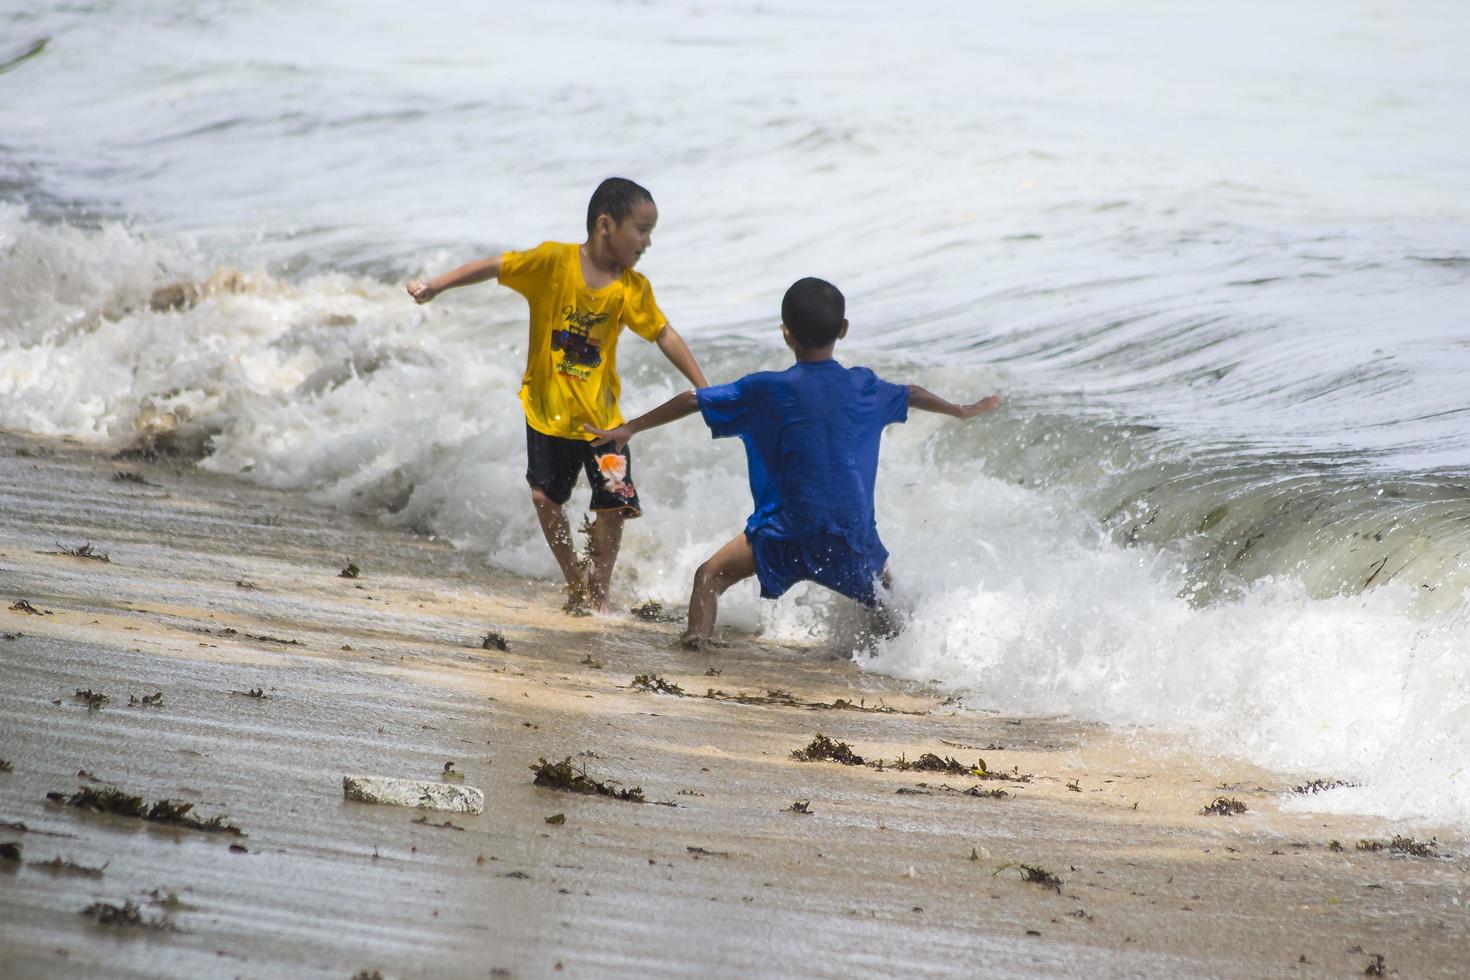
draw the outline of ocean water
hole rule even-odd
[[[486,4],[441,4],[410,16],[392,3],[10,3],[0,10],[0,425],[124,448],[163,431],[202,465],[436,535],[516,573],[555,576],[523,487],[523,429],[515,394],[524,357],[524,301],[494,285],[455,291],[420,309],[401,291],[404,279],[545,239],[578,240],[589,190],[606,174],[632,175],[655,193],[662,219],[640,269],[714,381],[788,362],[776,328],[780,295],[794,278],[820,274],[845,289],[853,331],[838,356],[961,400],[1001,391],[1003,409],[967,424],[919,415],[885,436],[878,512],[908,629],[860,659],[866,669],[938,683],[977,709],[1063,714],[1180,734],[1202,746],[1303,775],[1358,783],[1292,804],[1470,828],[1470,414],[1464,378],[1470,373],[1470,100],[1470,9],[1461,3],[1085,4],[564,3],[506,13]],[[628,527],[618,594],[681,603],[696,564],[740,528],[750,505],[740,448],[688,420],[634,443],[648,517]],[[852,636],[853,608],[812,588],[772,605],[737,587],[721,609],[726,622],[781,638],[841,645]],[[645,411],[683,387],[652,347],[624,338],[624,410]]]

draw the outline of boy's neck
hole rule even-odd
[[[612,279],[619,278],[624,270],[620,264],[613,258],[603,242],[597,239],[590,238],[580,246],[579,253],[584,263]]]
[[[821,348],[812,349],[803,347],[799,344],[793,344],[792,349],[798,363],[813,363],[832,360],[835,348],[835,343]]]

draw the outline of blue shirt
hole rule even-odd
[[[887,425],[907,419],[908,387],[885,382],[865,367],[846,368],[834,360],[797,363],[784,371],[753,373],[731,383],[698,390],[699,408],[714,437],[740,436],[746,450],[754,511],[747,522],[746,533],[793,539],[819,533],[839,534],[859,553],[882,548],[874,518],[874,491],[881,433]]]

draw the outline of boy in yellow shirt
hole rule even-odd
[[[656,304],[650,283],[632,268],[649,246],[659,213],[648,190],[629,180],[615,177],[602,181],[589,201],[584,244],[546,242],[528,251],[514,251],[472,262],[431,280],[413,279],[406,288],[420,305],[449,289],[495,279],[525,296],[530,306],[528,356],[519,396],[527,423],[527,480],[541,528],[568,585],[567,612],[603,611],[626,518],[641,516],[627,448],[601,444],[583,426],[611,430],[624,423],[619,404],[620,384],[616,369],[616,344],[624,326],[656,346],[697,389],[708,384],[692,353]],[[597,514],[592,535],[593,561],[585,582],[579,571],[564,506],[583,470],[592,488],[591,510]]]

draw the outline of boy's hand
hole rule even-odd
[[[985,398],[971,404],[959,406],[960,412],[957,418],[968,419],[993,410],[1000,404],[1001,399],[999,394],[993,394]]]
[[[603,443],[611,442],[616,451],[621,451],[628,443],[634,434],[626,424],[611,430],[605,430],[583,423],[584,430],[599,437]]]
[[[427,281],[416,278],[409,281],[406,285],[406,290],[418,304],[422,305],[432,300],[438,294]]]

